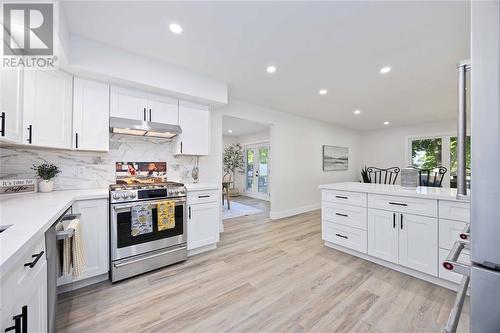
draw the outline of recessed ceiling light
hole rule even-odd
[[[171,23],[169,26],[170,31],[175,34],[181,34],[183,30],[181,26],[179,24],[175,23]]]
[[[230,133],[234,132],[230,129],[226,132]]]
[[[275,73],[276,71],[276,67],[274,66],[268,66],[266,69],[267,72],[270,73]]]
[[[359,115],[361,112],[361,110],[356,110],[353,112],[355,115]]]
[[[391,71],[391,67],[387,66],[380,69],[380,71],[381,74],[386,74],[390,72]]]
[[[322,95],[326,95],[327,94],[327,90],[325,89],[321,89],[320,91],[319,89],[319,94]]]
[[[387,125],[391,124],[390,123],[389,121],[386,121],[382,124]]]

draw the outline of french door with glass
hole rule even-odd
[[[268,143],[245,146],[245,170],[244,179],[245,183],[244,186],[246,195],[252,197],[265,200],[269,200],[269,169],[270,147]]]

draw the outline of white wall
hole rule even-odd
[[[71,35],[70,43],[69,70],[78,74],[134,87],[146,89],[196,101],[206,102],[208,104],[227,104],[227,83],[197,74],[161,61],[141,56],[75,35]]]
[[[360,163],[360,134],[353,130],[289,114],[272,109],[235,100],[231,100],[228,106],[213,110],[212,114],[211,147],[211,155],[200,159],[200,181],[220,182],[222,178],[222,116],[229,116],[271,124],[271,139],[272,155],[270,167],[272,174],[272,180],[270,185],[271,201],[271,218],[277,218],[292,215],[320,207],[320,192],[317,185],[336,182],[357,180],[358,167]],[[322,145],[348,146],[349,150],[349,171],[322,172]]]
[[[456,133],[457,129],[457,125],[456,120],[444,121],[408,126],[390,128],[390,127],[380,130],[362,132],[361,137],[361,143],[362,151],[360,168],[364,166],[391,167],[395,166],[400,167],[407,167],[407,137],[416,136],[426,136]]]
[[[268,142],[270,141],[270,134],[271,136],[270,129],[269,130],[261,131],[256,133],[248,134],[243,136],[239,136],[237,139],[238,141],[242,146],[254,144]]]

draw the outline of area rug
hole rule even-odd
[[[262,212],[264,212],[262,210],[249,206],[236,202],[233,201],[230,203],[231,209],[227,210],[227,203],[223,206],[222,210],[223,214],[223,219],[228,219],[238,217],[255,214]]]

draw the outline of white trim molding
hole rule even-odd
[[[270,214],[270,218],[273,219],[277,219],[284,218],[308,212],[322,208],[321,207],[321,203],[316,203],[318,204],[306,205],[308,206],[303,206],[288,210],[278,211],[271,211]]]

